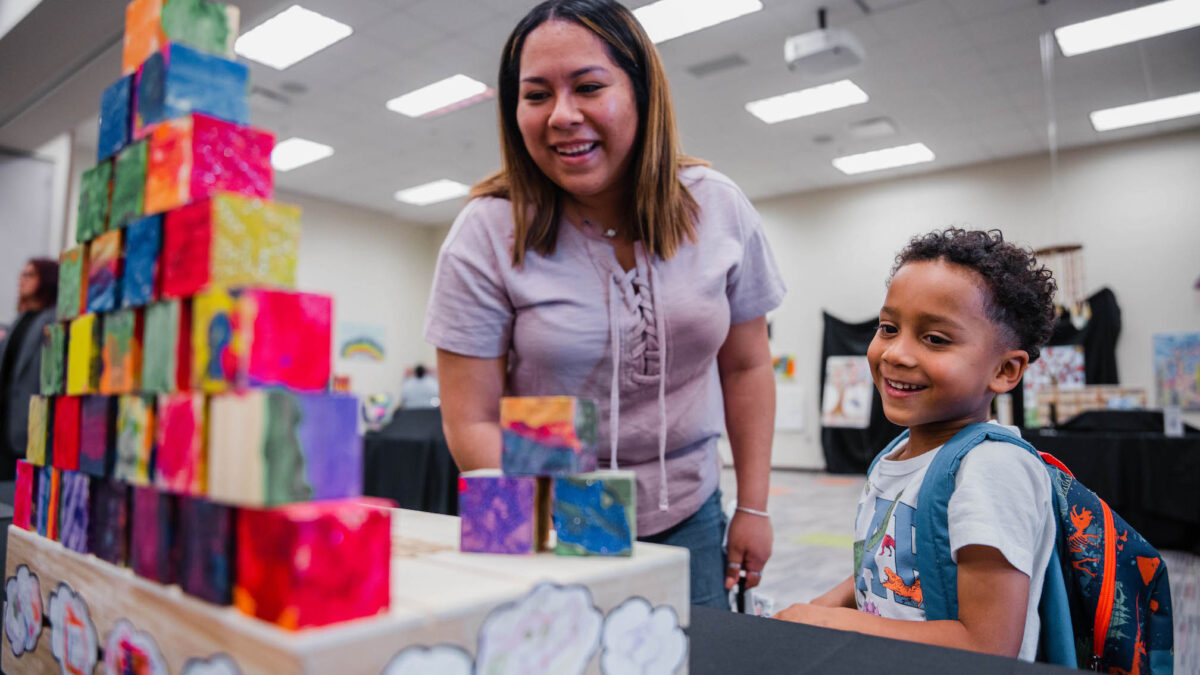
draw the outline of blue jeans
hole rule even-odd
[[[721,492],[719,488],[694,514],[668,530],[638,539],[645,542],[685,547],[690,551],[690,595],[692,604],[728,610],[730,604],[724,587],[726,558],[722,545],[726,521],[721,505]]]

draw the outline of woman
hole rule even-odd
[[[773,544],[766,510],[774,407],[774,385],[764,314],[780,304],[785,290],[752,206],[729,179],[680,154],[666,75],[655,48],[629,10],[610,0],[552,0],[538,5],[518,24],[505,46],[498,75],[503,169],[477,185],[441,249],[426,324],[426,339],[437,346],[444,426],[451,451],[462,470],[500,466],[499,400],[502,396],[573,395],[597,400],[603,465],[636,471],[640,539],[690,548],[692,603],[728,608],[724,593],[744,570],[748,586],[757,585]],[[724,416],[734,454],[739,505],[729,529],[728,563],[723,554],[717,446]]]
[[[44,328],[53,322],[58,282],[58,263],[50,259],[30,259],[23,268],[18,283],[18,317],[11,330],[0,343],[0,451],[0,480],[12,480],[15,476],[16,460],[26,455],[29,398],[40,390],[40,349]]]

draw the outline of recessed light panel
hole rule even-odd
[[[395,192],[394,198],[398,201],[419,206],[431,204],[467,195],[470,191],[468,186],[452,180],[443,179]]]
[[[1169,0],[1055,29],[1054,33],[1064,56],[1068,57],[1200,26],[1200,0]]]
[[[633,10],[635,16],[642,25],[652,42],[659,43],[761,10],[763,6],[760,0],[659,0]]]
[[[1200,114],[1200,91],[1186,94],[1096,111],[1089,114],[1092,124],[1096,131],[1106,131],[1144,124],[1159,122],[1182,117]]]
[[[411,117],[432,117],[465,107],[494,96],[494,91],[485,84],[461,73],[390,100],[385,105],[390,110]]]
[[[330,156],[334,153],[333,147],[298,137],[293,137],[276,144],[271,155],[271,164],[276,171],[285,172],[320,160]]]
[[[235,43],[235,52],[248,59],[282,70],[351,35],[354,30],[349,26],[298,5],[294,5],[239,37]]]
[[[867,102],[870,97],[849,79],[836,82],[747,103],[745,109],[766,123],[771,124]]]
[[[846,174],[851,175],[931,161],[935,158],[934,153],[922,143],[916,143],[908,145],[901,146],[837,158],[833,160],[833,165],[839,170]]]

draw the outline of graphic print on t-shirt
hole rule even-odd
[[[862,506],[868,513],[859,513],[859,523],[867,518],[869,536],[854,543],[855,565],[855,584],[859,608],[868,607],[886,617],[901,618],[922,618],[924,608],[919,576],[916,570],[916,557],[913,545],[915,508],[902,501],[903,489],[891,500],[875,494],[868,483],[868,496]],[[913,611],[920,613],[920,617],[913,617]]]

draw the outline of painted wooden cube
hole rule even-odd
[[[518,475],[560,476],[594,471],[597,465],[596,429],[597,419],[595,403],[590,400],[564,396],[547,397],[506,397],[501,399],[502,465],[505,474]]]
[[[206,491],[206,459],[204,429],[205,409],[205,396],[198,391],[159,395],[156,411],[156,441],[154,457],[153,483],[156,488],[180,494],[203,495]]]
[[[261,285],[286,288],[294,287],[300,239],[300,209],[293,206],[223,193],[170,212],[165,216],[163,228],[163,249],[160,268],[161,292],[163,298],[186,298],[210,288]]]
[[[112,162],[107,160],[83,172],[81,177],[76,226],[76,242],[85,243],[104,232],[107,224],[111,195]]]
[[[232,603],[234,578],[237,508],[196,497],[180,497],[178,505],[178,530],[175,543],[179,551],[177,559],[179,563],[178,582],[186,593],[215,604],[228,605]]]
[[[27,531],[34,531],[36,523],[34,518],[37,481],[34,475],[39,467],[27,461],[18,459],[16,463],[16,469],[12,524]]]
[[[82,397],[80,411],[79,472],[98,477],[107,477],[112,475],[116,452],[115,424],[117,399],[112,396],[95,395]]]
[[[133,120],[133,138],[140,139],[151,133],[154,125],[193,114],[202,114],[237,124],[245,124],[250,117],[247,103],[248,85],[248,70],[246,66],[233,60],[206,53],[183,44],[171,42],[148,57],[139,68],[135,81]]]
[[[260,506],[361,496],[363,481],[363,446],[357,427],[357,400],[351,395],[309,394],[273,389],[224,394],[210,397],[208,422],[208,495],[223,502]]]
[[[88,295],[87,287],[88,281],[88,254],[86,245],[81,245],[63,252],[60,257],[58,294],[57,299],[56,312],[58,320],[68,320],[76,317],[85,311]]]
[[[43,395],[52,395],[61,394],[65,388],[66,365],[67,329],[65,324],[59,323],[52,323],[45,326],[40,352],[40,390]]]
[[[155,400],[153,396],[135,395],[118,396],[116,419],[116,456],[113,471],[113,478],[130,484],[145,486],[150,484],[150,466],[155,443]]]
[[[463,552],[510,554],[531,554],[537,550],[538,536],[538,481],[536,477],[502,475],[496,470],[483,470],[463,473],[459,479],[458,511],[461,520],[460,547]]]
[[[636,536],[636,475],[630,471],[599,471],[595,472],[554,478],[553,524],[557,535],[556,554],[578,556],[630,556]]]
[[[139,576],[162,583],[173,583],[177,578],[178,561],[173,558],[177,551],[174,542],[178,533],[177,526],[178,497],[151,487],[131,486],[129,532],[129,556],[131,569]]]
[[[53,467],[47,466],[37,471],[38,484],[37,489],[37,510],[36,517],[38,534],[52,540],[58,540],[58,520],[61,471]]]
[[[90,477],[86,474],[74,471],[63,471],[61,475],[58,538],[64,547],[79,553],[87,553],[88,534],[90,514]]]
[[[117,394],[132,393],[141,389],[143,315],[141,311],[136,309],[127,309],[108,313],[104,318],[102,358],[103,363],[99,391],[105,394]]]
[[[123,54],[123,74],[133,73],[149,57],[169,42],[186,44],[195,48],[230,59],[234,58],[233,46],[237,36],[240,17],[237,7],[199,0],[135,0],[126,7],[126,24]]]
[[[96,479],[91,482],[90,495],[91,512],[89,518],[88,542],[87,549],[99,558],[115,565],[124,566],[128,558],[128,540],[130,516],[130,488],[125,484],[115,480]]]
[[[127,308],[144,306],[157,298],[157,271],[162,238],[162,215],[154,215],[135,220],[124,229],[125,249],[122,277],[121,307]]]
[[[125,76],[106,88],[101,97],[97,151],[97,161],[100,162],[118,153],[129,143],[131,131],[131,106],[133,79],[131,76]]]
[[[114,166],[113,191],[108,226],[110,230],[119,229],[142,217],[144,209],[144,197],[148,156],[148,143],[144,140],[130,144],[117,155]]]
[[[193,298],[192,337],[192,388],[209,392],[219,392],[234,388],[278,386],[309,392],[323,391],[329,383],[330,371],[332,301],[330,296],[253,288],[236,291],[211,290]]]
[[[155,127],[149,138],[149,150],[144,208],[147,214],[165,212],[191,202],[202,200],[218,192],[226,192],[269,200],[273,192],[273,172],[270,161],[275,139],[271,133],[252,127],[236,124],[205,115],[194,114],[169,120]]]
[[[27,444],[25,458],[31,465],[42,466],[46,464],[47,450],[50,444],[53,427],[52,422],[53,398],[33,394],[30,398],[27,425]]]
[[[388,610],[390,593],[391,524],[390,501],[375,499],[364,499],[301,503],[267,509],[242,509],[238,515],[234,604],[245,613],[290,629],[322,625],[379,614]]]
[[[147,304],[144,314],[142,382],[142,390],[146,393],[167,393],[190,389],[191,343],[191,305],[189,301],[171,300]]]
[[[109,312],[117,307],[120,295],[121,231],[110,231],[100,235],[91,241],[88,248],[88,280],[87,311],[92,313]]]
[[[66,393],[70,395],[79,395],[97,392],[102,368],[101,348],[102,324],[98,314],[85,314],[69,322],[69,333],[66,384]]]
[[[54,431],[51,464],[57,468],[67,470],[78,470],[80,453],[81,408],[82,396],[58,396],[54,400],[53,427]]]

